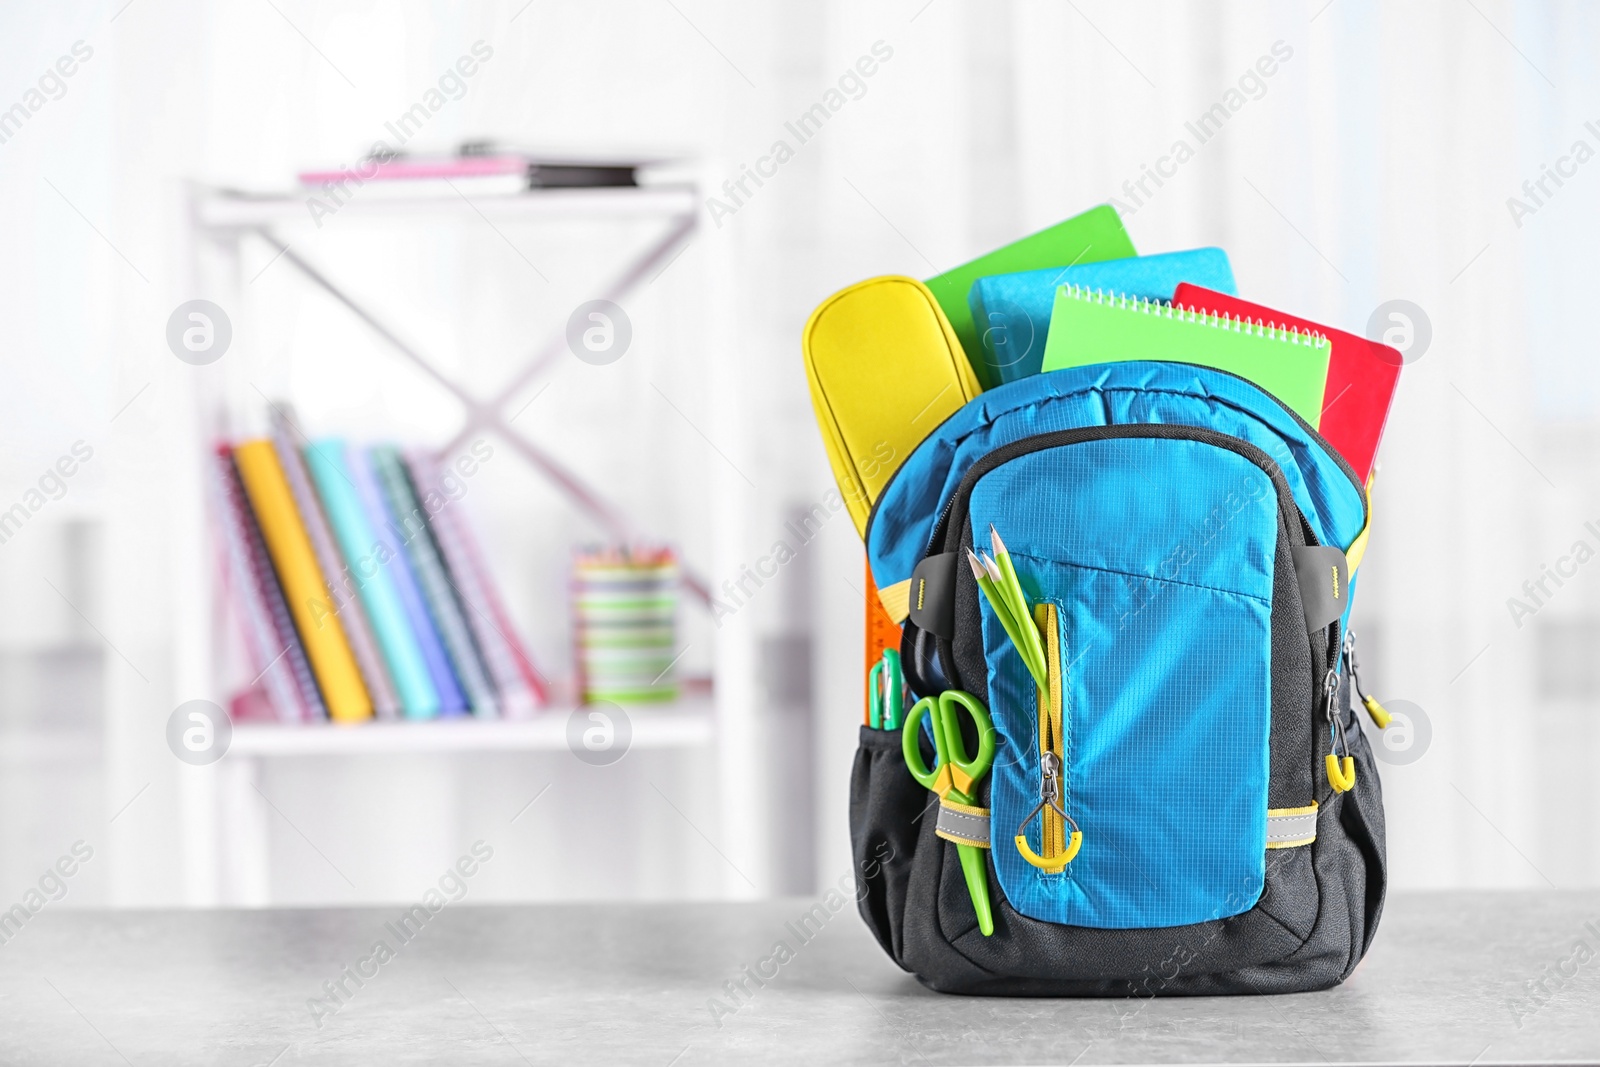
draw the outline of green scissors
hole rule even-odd
[[[902,731],[902,754],[913,778],[944,801],[971,806],[976,803],[976,784],[991,768],[996,744],[994,727],[986,710],[976,698],[961,690],[948,690],[935,697],[923,697],[912,706]],[[982,934],[988,937],[994,930],[983,857],[978,846],[957,843],[957,851]],[[931,715],[937,767],[931,771],[923,761],[920,746],[921,725],[925,715]],[[979,740],[977,756],[967,758],[957,708],[965,709],[976,726]]]
[[[879,664],[874,665],[869,673],[869,726],[874,729],[894,730],[900,727],[899,719],[904,710],[903,677],[899,653],[891,648],[883,651]]]

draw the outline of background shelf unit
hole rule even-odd
[[[269,765],[304,757],[334,775],[344,758],[409,760],[437,756],[457,760],[519,754],[531,760],[577,760],[567,749],[569,705],[551,707],[527,721],[461,720],[369,722],[356,725],[235,723],[229,753],[215,765],[178,768],[181,797],[185,902],[197,906],[270,904],[271,859],[253,795]],[[181,232],[189,296],[223,294],[245,306],[252,300],[242,247],[255,239],[286,258],[370,327],[400,360],[409,360],[461,403],[468,420],[451,444],[475,432],[496,434],[584,508],[583,491],[555,456],[516,435],[494,409],[567,355],[562,323],[494,398],[474,396],[385,326],[382,317],[341,292],[316,266],[305,263],[278,230],[308,223],[304,192],[264,195],[190,184],[185,198]],[[757,796],[771,787],[757,770],[755,639],[746,628],[723,627],[713,637],[711,693],[689,692],[673,703],[630,706],[631,750],[713,761],[715,797],[742,796],[748,803],[716,805],[728,868],[721,876],[725,897],[759,896],[771,882],[759,821],[778,801]],[[617,301],[673,264],[694,233],[700,205],[695,185],[684,184],[630,189],[556,190],[468,197],[362,196],[341,207],[340,217],[383,220],[391,234],[411,221],[483,223],[593,223],[661,219],[666,231],[592,295]],[[217,583],[204,567],[182,578],[175,670],[180,688],[226,704],[216,659]],[[211,442],[228,428],[226,378],[196,379],[192,397],[196,412],[190,444],[195,456],[194,495],[187,536],[210,561],[201,467]],[[734,473],[709,466],[712,542],[697,553],[713,573],[733,573],[745,519],[732,502]],[[713,327],[705,349],[713,379],[733,356],[725,328]],[[604,502],[591,501],[590,515],[617,536],[639,533]],[[700,256],[711,276],[726,277],[720,252],[710,244]],[[694,578],[687,569],[681,612],[700,611],[692,599]],[[207,253],[221,255],[223,266],[207,275]],[[719,435],[730,442],[738,432],[730,427]]]
[[[696,188],[691,184],[591,189],[553,189],[516,193],[476,194],[472,196],[407,196],[384,192],[358,196],[339,207],[339,217],[377,218],[402,221],[430,218],[476,221],[484,214],[493,219],[589,219],[646,218],[691,219],[699,206]],[[302,194],[253,194],[232,189],[201,190],[194,201],[194,224],[206,230],[250,229],[306,222],[308,212]]]

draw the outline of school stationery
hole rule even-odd
[[[480,655],[466,625],[450,579],[446,573],[431,534],[426,513],[421,509],[397,448],[380,445],[370,450],[372,462],[395,524],[393,529],[400,542],[454,671],[472,714],[487,718],[499,717],[499,708]]]
[[[870,566],[864,563],[863,571],[864,593],[864,673],[870,675],[871,669],[878,664],[884,652],[894,650],[898,657],[902,638],[901,628],[888,614],[883,606],[872,578]],[[870,689],[866,705],[863,710],[864,722],[870,718]]]
[[[271,564],[249,508],[229,446],[222,444],[216,446],[212,471],[230,576],[253,660],[252,671],[262,683],[274,715],[285,722],[301,722],[325,719],[326,715]]]
[[[953,411],[979,393],[979,385],[943,312],[926,286],[912,278],[889,276],[860,282],[829,297],[813,312],[804,329],[802,347],[812,401],[836,483],[858,532],[863,532],[873,499],[919,441]]]
[[[327,607],[339,615],[358,666],[371,694],[376,717],[387,720],[398,717],[400,699],[363,606],[355,591],[354,579],[345,563],[348,553],[341,554],[298,444],[290,410],[281,402],[272,406],[272,440],[320,568],[328,584]]]
[[[404,547],[446,649],[472,714],[493,719],[502,712],[482,653],[466,620],[458,585],[445,566],[428,510],[424,506],[398,448],[390,444],[372,448],[375,466],[397,522]],[[436,497],[441,507],[445,497]]]
[[[868,724],[872,729],[896,730],[903,710],[903,679],[898,652],[892,649],[885,649],[880,660],[869,672],[868,685],[870,706]]]
[[[325,508],[370,621],[407,718],[431,718],[439,713],[440,700],[391,575],[397,561],[379,547],[381,542],[358,495],[348,459],[349,448],[341,438],[320,438],[310,446],[305,457]]]
[[[405,461],[419,498],[426,504],[432,493],[444,502],[432,516],[430,530],[461,600],[463,613],[487,667],[505,718],[524,719],[532,716],[544,700],[544,688],[520,644],[494,586],[482,564],[457,501],[442,490],[440,464],[431,454],[419,449],[406,452]]]
[[[968,561],[976,583],[1011,643],[1021,657],[1030,674],[1043,685],[1046,669],[1041,655],[1036,657],[1034,647],[1025,634],[1032,627],[1021,623],[1019,613],[1005,586],[1005,579],[997,564],[992,560],[981,557],[968,548],[967,553]]]
[[[956,844],[962,871],[981,932],[986,938],[995,932],[982,850],[989,848],[988,835],[976,836],[968,824],[974,816],[978,783],[992,766],[996,740],[995,730],[983,705],[969,693],[949,689],[935,697],[925,697],[912,706],[901,733],[902,755],[913,779],[940,799],[935,834]],[[968,714],[977,733],[977,754],[968,759],[958,707]],[[930,771],[922,757],[921,746],[925,718],[929,720],[937,763]]]
[[[1038,372],[1043,359],[1057,287],[1064,284],[1147,300],[1171,301],[1180,283],[1191,282],[1229,293],[1236,291],[1227,255],[1221,248],[1210,247],[1193,250],[1108,260],[1065,267],[981,277],[973,283],[968,300],[988,364],[1004,383]]]
[[[1009,605],[1014,619],[1028,649],[1029,658],[1036,664],[1043,664],[1044,654],[1039,637],[1032,623],[1032,614],[1009,553],[995,526],[991,522],[989,529],[992,557],[985,559],[986,569]]]
[[[406,535],[395,516],[379,476],[371,449],[353,448],[346,453],[347,464],[358,496],[379,541],[374,550],[387,557],[387,571],[404,610],[407,622],[439,699],[438,716],[461,716],[467,709],[467,703],[402,543]]]
[[[352,654],[342,624],[328,603],[327,586],[271,440],[260,439],[240,443],[234,454],[244,489],[257,517],[287,603],[332,720],[351,723],[373,717],[371,697]]]
[[[673,670],[681,654],[677,649],[676,618],[680,572],[675,553],[664,547],[623,545],[588,549],[577,554],[574,561],[573,602],[582,690],[587,700],[609,700],[626,704],[674,699],[680,690]]]
[[[1217,287],[1184,283],[1177,288],[1173,303],[1184,307],[1328,336],[1332,347],[1320,417],[1315,423],[1322,435],[1348,460],[1363,484],[1370,475],[1402,369],[1402,354],[1388,345],[1214,291]]]
[[[1131,257],[1137,254],[1113,206],[1101,205],[980,257],[928,280],[927,285],[948,319],[983,389],[992,388],[1005,380],[987,361],[981,337],[986,324],[974,320],[967,298],[974,282],[981,277]]]
[[[1198,312],[1064,285],[1057,292],[1042,368],[1047,371],[1126,361],[1170,361],[1196,364],[1234,373],[1270,393],[1315,428],[1320,417],[1331,350],[1327,337],[1301,330],[1257,324],[1207,312]]]

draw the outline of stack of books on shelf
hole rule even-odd
[[[584,700],[629,703],[674,700],[680,691],[674,675],[679,568],[673,552],[666,548],[622,547],[581,550],[574,560],[573,598],[578,659]]]
[[[234,718],[353,723],[375,718],[417,720],[453,716],[525,719],[546,702],[546,687],[512,625],[458,503],[464,482],[427,453],[388,446],[360,447],[338,438],[303,439],[280,412],[271,437],[216,446],[214,469],[231,606],[242,624],[244,645],[255,680],[231,702]]]

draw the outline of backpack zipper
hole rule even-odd
[[[1280,511],[1297,517],[1302,546],[1320,544],[1304,515],[1299,509],[1280,467],[1264,450],[1242,439],[1207,428],[1155,423],[1141,423],[1077,428],[1031,435],[990,451],[967,471],[943,508],[934,528],[926,552],[932,553],[938,550],[952,551],[960,546],[950,545],[949,520],[958,505],[966,506],[978,480],[1005,462],[1037,451],[1095,440],[1136,439],[1192,440],[1234,452],[1252,463],[1269,476],[1276,490]]]
[[[1040,757],[1040,780],[1037,803],[1020,822],[1014,835],[1014,842],[1022,858],[1033,866],[1050,874],[1060,873],[1078,854],[1083,836],[1078,825],[1066,809],[1065,772],[1066,734],[1065,680],[1063,676],[1064,652],[1060,644],[1058,607],[1052,603],[1041,603],[1035,607],[1035,618],[1030,622],[1041,630],[1047,649],[1047,684],[1038,688],[1037,734]],[[1027,830],[1035,817],[1041,817],[1040,850],[1034,853],[1027,840]]]
[[[1239,438],[1210,429],[1169,424],[1119,424],[1057,431],[1025,437],[989,452],[969,469],[947,501],[935,525],[927,552],[956,550],[961,546],[947,543],[960,536],[950,531],[950,519],[959,504],[966,508],[978,480],[1002,464],[1025,454],[1087,441],[1127,438],[1193,440],[1236,453],[1267,473],[1277,492],[1280,513],[1294,516],[1299,521],[1284,523],[1291,546],[1319,544],[1316,534],[1296,502],[1279,465],[1263,449]],[[1336,689],[1338,656],[1342,646],[1341,622],[1332,623],[1326,648],[1312,639],[1313,670],[1322,673],[1324,680],[1322,701],[1324,716],[1333,724],[1333,699],[1329,684]],[[954,679],[955,661],[952,641],[939,637],[937,644],[940,660],[947,665],[947,677]],[[1347,764],[1335,762],[1332,752],[1324,760],[1330,783],[1339,791],[1335,779],[1346,780],[1338,774]],[[1353,763],[1348,778],[1353,786]],[[1365,494],[1361,494],[1364,514],[1366,506]]]
[[[1192,440],[1238,454],[1268,474],[1276,491],[1280,515],[1293,515],[1299,522],[1285,522],[1291,546],[1319,544],[1313,530],[1296,503],[1280,467],[1264,450],[1242,439],[1210,429],[1169,424],[1119,424],[1110,426],[1085,427],[1032,435],[990,451],[967,471],[943,509],[933,531],[927,553],[959,550],[959,531],[952,529],[951,516],[958,510],[966,511],[978,480],[1002,464],[1018,457],[1052,448],[1096,440],[1137,439]],[[945,680],[958,687],[952,640],[940,637],[935,640],[940,661],[945,667]]]
[[[1342,653],[1349,670],[1356,695],[1368,712],[1374,723],[1380,730],[1385,729],[1393,719],[1380,702],[1366,692],[1360,680],[1354,629],[1345,632],[1342,647]]]
[[[1170,362],[1193,367],[1205,367],[1206,370],[1245,382],[1258,390],[1292,418],[1297,425],[1308,434],[1312,442],[1320,446],[1324,453],[1328,455],[1356,489],[1362,510],[1363,519],[1362,528],[1366,528],[1370,516],[1365,487],[1348,461],[1312,425],[1297,412],[1272,394],[1239,374],[1219,368],[1179,361],[1146,361],[1150,362]],[[907,462],[902,462],[891,475],[880,490],[870,509],[864,532],[863,540],[870,544],[870,531],[880,505],[887,497],[896,479],[907,466]],[[950,510],[951,501],[947,501],[940,518],[940,522],[936,524],[936,530]],[[962,409],[958,409],[942,420],[939,426],[950,420]],[[927,551],[932,551],[934,545],[938,544],[938,538],[931,538]],[[1116,424],[1120,426],[1147,425],[1177,425],[1175,424]],[[928,439],[938,432],[939,427],[935,427],[924,440]],[[1105,429],[1110,427],[1086,427],[1085,429]],[[1255,415],[1247,409],[1236,408],[1249,414]],[[1257,449],[1263,455],[1267,454],[1263,451]],[[980,398],[986,394],[980,393]]]

